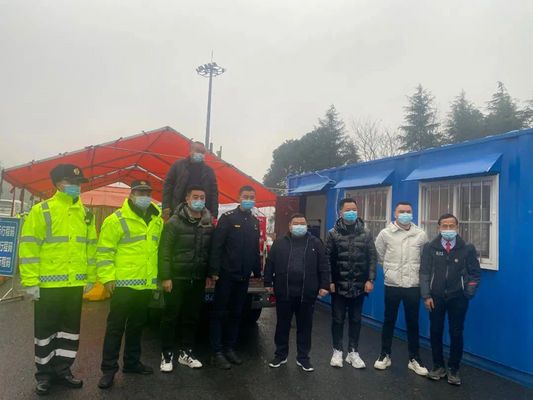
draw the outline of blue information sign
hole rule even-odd
[[[0,276],[13,276],[17,259],[19,235],[21,222],[20,218],[6,218],[2,217],[0,220]]]

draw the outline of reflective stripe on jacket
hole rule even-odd
[[[156,205],[152,204],[157,210],[157,215],[153,215],[148,226],[145,221],[132,210],[126,198],[122,208],[106,218],[102,227],[98,243],[97,256],[97,272],[99,281],[103,284],[114,280],[117,287],[128,287],[139,290],[156,288],[158,269],[158,247],[164,223],[161,217],[161,211]]]
[[[87,212],[80,199],[75,203],[67,194],[58,191],[52,198],[34,206],[23,224],[19,252],[19,263],[23,286],[38,286],[48,288],[84,286],[89,282],[96,283],[96,245],[97,241],[94,217],[87,225],[86,220]]]
[[[424,244],[428,242],[428,237],[424,230],[412,223],[409,230],[402,229],[393,222],[380,232],[375,243],[378,254],[378,259],[383,267],[385,279],[385,285],[395,287],[400,287],[407,288],[419,286],[419,275],[421,259]]]

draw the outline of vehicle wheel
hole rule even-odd
[[[260,309],[246,310],[243,317],[244,321],[251,324],[256,323],[259,319],[262,311],[261,307]]]

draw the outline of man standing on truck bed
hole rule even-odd
[[[206,195],[206,206],[215,220],[218,216],[219,198],[218,186],[214,170],[204,162],[206,150],[204,144],[200,142],[192,142],[190,149],[190,156],[174,163],[171,167],[164,182],[162,205],[164,219],[170,218],[176,211],[179,205],[186,202],[187,188],[192,185],[200,185],[204,188]]]
[[[211,325],[211,342],[214,353],[211,362],[221,369],[231,369],[231,364],[238,365],[243,364],[235,352],[235,346],[237,341],[241,316],[247,296],[250,276],[253,270],[255,278],[261,278],[260,250],[259,246],[260,234],[259,220],[251,213],[256,197],[255,189],[250,186],[244,186],[239,191],[239,205],[236,209],[224,213],[218,222],[215,232],[210,260],[210,275],[216,282],[214,304]]]
[[[178,362],[191,368],[201,368],[202,364],[193,354],[196,332],[206,286],[211,286],[211,278],[207,278],[214,226],[210,212],[205,206],[205,191],[200,185],[190,185],[187,190],[186,203],[182,203],[164,228],[159,253],[159,279],[164,290],[165,308],[161,321],[161,338],[162,356],[160,368],[161,372],[173,372],[173,345],[178,317],[181,317],[181,346],[178,356]]]

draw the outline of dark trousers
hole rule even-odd
[[[35,361],[37,369],[35,376],[37,381],[50,380],[56,377],[65,377],[73,374],[70,369],[74,362],[78,351],[83,291],[83,287],[66,287],[62,288],[41,288],[39,301],[34,302],[34,325]]]
[[[419,357],[419,327],[420,291],[420,287],[406,288],[385,286],[385,312],[382,333],[382,353],[391,355],[391,350],[395,327],[400,303],[403,302],[407,330],[409,358],[411,359]]]
[[[215,352],[222,352],[224,349],[231,350],[235,349],[239,331],[239,326],[244,306],[247,296],[249,279],[236,281],[232,280],[228,277],[221,276],[216,283],[214,303],[210,331],[211,343],[212,347]]]
[[[203,304],[205,289],[205,280],[196,280],[191,282],[190,280],[173,280],[173,287],[170,293],[164,292],[165,308],[162,315],[160,331],[162,352],[173,352],[173,346],[178,320],[180,320],[181,335],[181,350],[191,350],[194,345],[201,308]]]
[[[276,306],[277,321],[275,337],[275,342],[276,348],[275,355],[283,360],[287,358],[289,350],[289,340],[291,323],[293,315],[296,315],[297,335],[297,359],[300,363],[309,361],[309,353],[311,349],[312,327],[315,302],[302,302],[300,297],[292,297],[287,301],[277,301]]]
[[[141,352],[141,341],[142,331],[147,319],[148,307],[150,299],[151,290],[137,290],[125,287],[123,288],[116,288],[111,297],[110,312],[108,316],[107,325],[104,341],[101,369],[104,374],[114,374],[119,370],[118,360],[123,336],[125,331],[125,341],[123,361],[124,361],[124,368],[136,368],[140,362]]]
[[[349,328],[349,351],[357,351],[361,327],[362,311],[365,296],[361,295],[355,298],[347,298],[332,292],[331,298],[332,300],[332,314],[333,318],[332,325],[332,330],[333,346],[336,350],[343,351],[343,342],[344,324],[346,313],[348,310]]]
[[[448,312],[449,332],[451,341],[450,346],[450,357],[448,363],[449,368],[459,369],[463,351],[463,337],[464,323],[469,304],[468,299],[462,295],[448,300],[435,297],[433,299],[435,308],[430,312],[430,337],[432,349],[434,366],[444,366],[443,345],[443,340],[444,322],[446,314]]]

